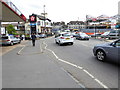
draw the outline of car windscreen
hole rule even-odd
[[[62,36],[67,37],[71,36],[71,34],[62,34]]]
[[[111,32],[105,32],[101,35],[107,35]]]
[[[116,33],[116,30],[112,31],[109,33]]]
[[[3,39],[8,39],[8,36],[3,36],[5,37],[0,37]]]

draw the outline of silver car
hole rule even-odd
[[[85,33],[79,33],[76,37],[76,39],[85,40],[89,40],[89,36]]]
[[[12,46],[13,45],[21,42],[21,39],[17,38],[12,35],[7,35],[9,36],[2,36],[0,40],[1,44],[4,45],[11,45]]]
[[[103,61],[108,60],[112,60],[116,62],[118,62],[118,61],[120,57],[120,39],[117,40],[111,43],[107,43],[94,46],[93,51],[94,55],[96,56],[98,60]]]
[[[119,39],[120,37],[120,30],[113,30],[109,33],[108,38],[111,39]]]

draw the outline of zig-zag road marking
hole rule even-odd
[[[104,82],[102,82],[93,76],[92,74],[82,67],[72,63],[65,60],[63,60],[58,57],[55,52],[49,49],[47,49],[47,45],[48,46],[44,41],[43,44],[45,44],[45,49],[51,52],[52,52],[52,53],[55,57],[57,60],[72,66],[77,68],[81,70],[91,77],[93,79],[100,85],[104,88],[107,88],[105,89],[110,90],[105,84],[102,83]]]

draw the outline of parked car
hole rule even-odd
[[[108,36],[109,39],[119,39],[120,37],[120,30],[114,30],[110,32]]]
[[[36,38],[40,38],[40,35],[38,34],[37,33]]]
[[[85,40],[89,40],[89,36],[85,33],[79,33],[76,37],[76,39]]]
[[[0,41],[2,44],[3,45],[11,45],[11,46],[18,43],[21,43],[21,39],[19,38],[17,38],[12,35],[7,35],[9,36],[2,36]]]
[[[93,51],[94,55],[96,56],[98,60],[103,61],[108,60],[112,60],[116,62],[118,62],[119,59],[120,61],[119,57],[120,55],[119,51],[120,53],[120,39],[119,39],[115,41],[114,41],[111,43],[107,43],[94,46]]]
[[[72,45],[73,45],[74,39],[74,37],[70,34],[72,33],[63,32],[61,33],[60,33],[56,35],[55,36],[55,40],[56,44],[63,45],[61,44],[70,43]]]
[[[107,38],[110,32],[108,31],[106,32],[103,33],[103,35],[102,33],[100,37],[103,38]]]
[[[74,36],[72,37],[75,37],[79,35],[75,32],[70,33]]]
[[[102,34],[98,33],[95,33],[89,36],[93,37],[98,37]]]
[[[48,36],[45,34],[41,34],[40,33],[39,38],[46,38]]]

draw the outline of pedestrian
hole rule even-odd
[[[25,35],[23,33],[22,38],[22,40],[25,40]]]
[[[36,35],[33,33],[31,36],[33,46],[35,46]]]

